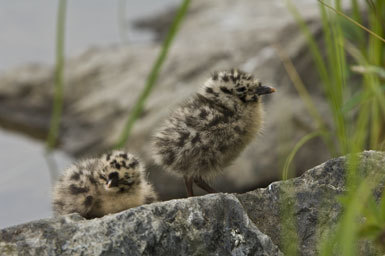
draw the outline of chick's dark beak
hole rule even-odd
[[[275,92],[276,90],[276,89],[271,87],[265,86],[258,86],[256,90],[256,93],[259,95],[269,94]]]
[[[107,187],[109,188],[118,186],[119,176],[117,172],[113,172],[109,174],[107,181]]]

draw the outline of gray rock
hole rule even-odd
[[[311,169],[298,178],[274,183],[268,187],[243,194],[215,194],[142,206],[98,219],[86,220],[77,215],[71,215],[53,219],[42,220],[0,230],[0,255],[6,255],[282,255],[285,240],[292,244],[299,243],[299,255],[318,255],[317,246],[321,236],[334,229],[342,209],[336,197],[346,191],[345,182],[345,169],[346,157],[339,157]],[[385,152],[366,151],[361,154],[358,172],[362,177],[375,177],[381,183],[376,194],[380,195],[385,179]],[[361,243],[361,255],[375,255],[375,250],[370,243]],[[286,212],[282,210],[292,208],[294,225],[283,221]],[[297,243],[294,238],[298,237]]]
[[[227,194],[217,194],[182,200],[175,200],[140,207],[117,214],[89,221],[83,219],[78,215],[71,215],[55,219],[43,220],[2,230],[0,234],[0,254],[19,255],[282,255],[277,246],[273,244],[270,238],[258,230],[248,217],[237,198],[233,195]]]
[[[282,238],[292,240],[294,236],[293,233],[297,233],[301,255],[317,255],[317,244],[320,240],[319,234],[324,235],[329,232],[334,228],[342,209],[336,197],[346,191],[345,182],[345,171],[346,157],[340,157],[326,162],[307,171],[300,177],[281,182],[275,182],[264,189],[260,189],[237,196],[251,219],[261,231],[270,236],[275,244],[283,248],[283,242]],[[371,176],[381,180],[379,190],[383,189],[385,178],[385,152],[365,151],[359,156],[360,164],[358,170],[359,175],[363,178]],[[282,221],[285,214],[291,214],[292,221],[296,222],[295,226],[285,227]],[[362,255],[372,255],[373,248],[369,247]],[[292,208],[290,213],[282,212],[283,206],[287,209]],[[377,196],[382,195],[378,191]]]

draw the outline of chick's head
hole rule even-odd
[[[104,164],[104,168],[100,174],[100,178],[104,184],[104,188],[109,192],[126,192],[132,189],[137,186],[141,183],[141,178],[143,174],[144,170],[142,165],[136,157],[131,154],[127,153],[123,151],[114,151],[108,154],[104,154],[101,158]]]
[[[267,86],[262,85],[262,83],[252,75],[242,71],[235,69],[225,71],[215,72],[209,80],[205,84],[202,94],[207,97],[221,100],[225,100],[231,99],[235,100],[240,101],[245,104],[253,102],[258,102],[260,96],[266,94],[272,93],[276,91],[274,88]]]

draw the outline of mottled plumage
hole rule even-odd
[[[126,209],[153,202],[157,200],[157,196],[152,187],[145,178],[144,168],[137,158],[131,154],[120,151],[114,151],[109,154],[105,154],[100,158],[89,159],[81,161],[67,169],[60,178],[54,188],[53,195],[53,209],[56,215],[60,215],[72,213],[78,213],[86,218],[93,218],[103,216],[107,214],[119,212]]]
[[[170,116],[154,138],[153,142],[155,161],[167,170],[173,173],[184,177],[188,195],[193,195],[192,185],[193,181],[199,186],[209,192],[215,192],[206,182],[217,175],[237,157],[258,132],[261,126],[263,113],[260,95],[272,93],[276,89],[264,86],[251,75],[235,69],[228,71],[216,72],[206,82],[200,91],[180,105]]]

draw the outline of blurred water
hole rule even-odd
[[[0,228],[51,216],[50,201],[51,182],[47,165],[44,158],[44,146],[41,142],[30,139],[21,135],[0,130]],[[46,0],[23,1],[5,0],[0,0],[0,74],[5,70],[12,67],[32,62],[52,64],[54,60],[54,54],[56,11],[58,1]],[[108,0],[69,0],[67,12],[66,45],[66,56],[74,56],[92,46],[105,46],[122,43],[121,31],[118,25],[118,12],[124,13],[128,21],[167,8],[171,5],[179,3],[181,0]],[[124,30],[124,38],[130,43],[134,42],[139,43],[148,42],[151,35],[131,30]],[[58,152],[54,154],[61,170],[70,164],[72,159],[62,152]]]
[[[51,184],[49,171],[44,158],[44,146],[41,142],[27,138],[23,136],[0,130],[0,169],[1,173],[0,186],[0,228],[40,218],[51,217],[50,202],[50,198]],[[60,170],[66,168],[71,162],[71,158],[61,152],[55,152],[54,157]]]
[[[55,32],[57,5],[58,1],[46,0],[21,1],[7,0],[0,0],[0,72],[8,68],[29,62],[36,62],[53,63],[54,59]],[[121,30],[122,26],[118,25],[121,21],[118,14],[122,12],[125,20],[130,21],[146,15],[147,16],[181,2],[180,0],[67,0],[66,42],[65,49],[67,56],[73,56],[82,52],[91,46],[102,46],[122,43]],[[148,40],[148,35],[141,33],[136,33],[132,30],[127,30],[123,29],[125,37],[129,42],[133,42],[141,41],[141,36]]]

